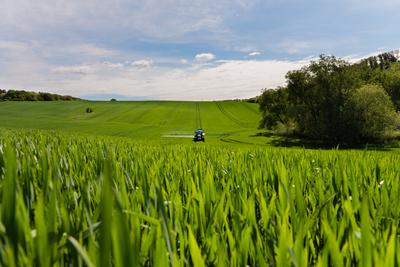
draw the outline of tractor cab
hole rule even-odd
[[[204,137],[205,135],[204,130],[201,128],[200,128],[195,131],[193,141],[196,142],[200,141],[205,142],[205,137]]]

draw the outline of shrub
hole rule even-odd
[[[383,87],[379,85],[368,84],[357,89],[352,93],[347,102],[346,107],[347,121],[350,127],[353,131],[353,138],[366,139],[382,139],[388,135],[391,131],[395,130],[399,123],[399,115],[396,113],[394,105]]]
[[[87,109],[86,107],[86,113],[93,113],[94,112],[92,108],[88,107]]]

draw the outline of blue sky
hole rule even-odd
[[[331,54],[353,60],[382,51],[389,51],[399,48],[400,37],[398,33],[400,0],[338,0],[334,1],[296,0],[192,0],[96,0],[79,1],[75,0],[0,0],[0,88],[49,91],[94,99],[104,99],[114,96],[123,99],[169,99],[202,100],[251,97],[260,93],[261,89],[284,85],[287,70],[299,68],[320,54]]]

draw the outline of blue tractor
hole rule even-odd
[[[195,131],[193,141],[196,142],[200,141],[205,142],[205,134],[203,129],[201,128],[199,128],[199,129]]]

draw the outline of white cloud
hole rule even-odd
[[[153,64],[153,60],[135,60],[137,61],[113,62],[107,61],[99,62],[95,62],[83,64],[63,66],[60,66],[53,68],[53,73],[60,74],[67,74],[65,75],[71,74],[84,75],[95,74],[99,75],[100,74],[109,75],[112,73],[119,73],[122,71],[129,71],[134,69],[137,70],[141,70],[150,68]]]
[[[210,53],[200,53],[202,54],[198,54],[195,56],[195,60],[198,62],[208,62],[213,60],[217,57],[214,54]]]
[[[105,61],[101,63],[103,64],[103,65],[109,68],[114,69],[120,69],[124,67],[124,64],[119,62],[114,63],[114,62]]]
[[[77,55],[93,57],[109,57],[113,56],[117,54],[117,51],[111,50],[112,49],[103,48],[93,44],[89,43],[85,43],[81,44],[76,44],[57,46],[58,47],[53,46],[51,47],[51,51],[48,51],[53,54],[58,52],[61,53],[72,55],[72,54]]]
[[[0,83],[2,87],[52,91],[57,89],[61,93],[80,95],[111,92],[132,96],[139,95],[147,95],[154,98],[177,99],[212,99],[246,97],[258,94],[260,89],[284,84],[286,71],[302,66],[305,61],[272,61],[232,60],[216,61],[216,56],[211,53],[198,54],[192,59],[181,59],[185,55],[173,52],[175,58],[160,58],[150,54],[157,48],[152,47],[144,54],[134,54],[135,45],[130,46],[131,42],[160,44],[169,46],[182,45],[188,50],[200,44],[209,44],[208,51],[218,51],[221,47],[227,51],[242,52],[245,57],[256,57],[263,51],[301,55],[328,51],[335,45],[344,47],[347,43],[340,40],[329,41],[305,39],[301,40],[290,39],[265,43],[265,35],[256,36],[252,28],[241,36],[233,31],[237,20],[240,24],[241,14],[260,0],[200,0],[196,1],[178,0],[146,0],[140,1],[118,0],[71,0],[67,1],[59,0],[6,0],[1,3],[0,16],[0,36],[5,39],[0,41]],[[377,7],[381,3],[386,7],[398,6],[399,0],[367,1]],[[346,6],[353,5],[357,8],[367,6],[360,0],[348,0]]]
[[[248,56],[257,56],[261,55],[261,53],[256,51],[249,53]]]
[[[383,53],[391,53],[396,57],[398,58],[400,55],[400,49],[395,49],[391,50],[389,49],[379,48],[374,52],[373,52],[366,54],[363,55],[359,54],[350,55],[345,57],[343,57],[343,59],[351,63],[357,63],[363,60],[364,59],[375,56],[377,56]]]
[[[76,62],[74,51],[68,49],[71,45],[55,48],[59,51],[70,51],[65,55],[75,57],[73,61],[68,64],[64,62],[50,61],[45,55],[40,53],[41,50],[46,50],[46,46],[41,48],[40,43],[23,43],[0,42],[3,48],[0,52],[0,83],[3,88],[9,89],[14,88],[40,91],[47,91],[78,96],[101,94],[118,94],[132,97],[139,96],[155,99],[204,100],[215,99],[244,98],[259,95],[262,88],[269,88],[284,85],[287,71],[300,68],[309,62],[310,58],[300,61],[270,60],[215,60],[215,55],[208,53],[197,54],[194,64],[177,64],[179,60],[157,58],[156,65],[152,59],[140,59],[133,61],[128,59],[140,57],[120,53],[108,60],[101,58],[110,52],[106,49],[104,53],[97,50],[97,46],[76,44],[75,47],[89,47],[88,51],[96,51],[98,52],[88,52],[81,62]],[[50,45],[47,49],[54,49]],[[6,51],[13,51],[11,55]],[[352,56],[350,60],[358,57]],[[83,49],[79,52],[88,50]]]
[[[5,57],[11,57],[11,60],[22,58],[24,56],[33,56],[48,60],[69,61],[80,61],[78,62],[97,60],[101,58],[120,57],[121,52],[112,49],[106,48],[90,43],[70,43],[66,42],[61,44],[42,41],[15,41],[1,40],[0,38],[0,58]]]
[[[22,38],[29,36],[54,38],[56,35],[66,39],[75,38],[83,32],[100,35],[106,38],[112,35],[121,34],[137,37],[142,37],[159,40],[179,40],[188,34],[201,31],[210,33],[197,38],[212,38],[217,39],[230,31],[226,23],[227,19],[237,15],[237,12],[250,8],[257,1],[253,0],[202,0],[198,1],[176,0],[152,0],[138,1],[116,0],[90,0],[80,1],[76,0],[64,1],[42,0],[38,1],[24,0],[5,0],[0,11],[0,34],[11,30]]]
[[[248,54],[249,53],[256,51],[257,51],[257,48],[253,45],[245,45],[247,46],[239,47],[232,47],[233,50]]]
[[[151,99],[207,100],[216,99],[243,98],[250,97],[260,94],[262,88],[279,86],[285,84],[285,75],[288,70],[296,69],[307,63],[302,61],[293,62],[287,61],[222,60],[206,67],[186,65],[182,68],[166,68],[158,66],[143,69],[132,68],[132,61],[120,62],[98,62],[66,66],[57,66],[38,60],[33,59],[27,65],[12,63],[5,69],[0,77],[0,84],[5,88],[17,88],[29,90],[44,91],[80,96],[102,94],[116,94],[132,97],[139,96]],[[139,60],[135,63],[141,66],[146,65],[145,60],[141,60],[143,64],[138,64]],[[20,78],[24,75],[24,79]]]
[[[270,60],[219,60],[206,67],[186,65],[182,67],[167,68],[154,65],[150,68],[132,68],[132,61],[120,62],[104,62],[71,66],[56,67],[40,62],[31,62],[26,66],[19,64],[6,69],[0,77],[0,83],[5,88],[18,88],[32,90],[43,90],[79,96],[102,94],[114,94],[123,95],[134,98],[140,96],[149,99],[207,100],[226,99],[251,97],[260,94],[262,88],[272,88],[285,85],[285,74],[290,70],[298,69],[310,62],[311,58],[298,61]],[[21,69],[27,72],[25,79],[21,79]],[[362,56],[346,58],[350,61],[356,60]]]
[[[73,74],[86,75],[94,72],[94,70],[91,66],[87,65],[79,65],[77,66],[63,66],[57,67],[52,71],[57,74]]]
[[[28,48],[29,50],[29,45],[23,42],[11,41],[0,40],[0,50],[6,50],[17,51],[17,52],[26,51]]]
[[[148,60],[144,59],[145,60],[137,60],[132,62],[131,65],[136,68],[140,69],[144,69],[149,68],[153,65],[153,61],[152,60]]]

